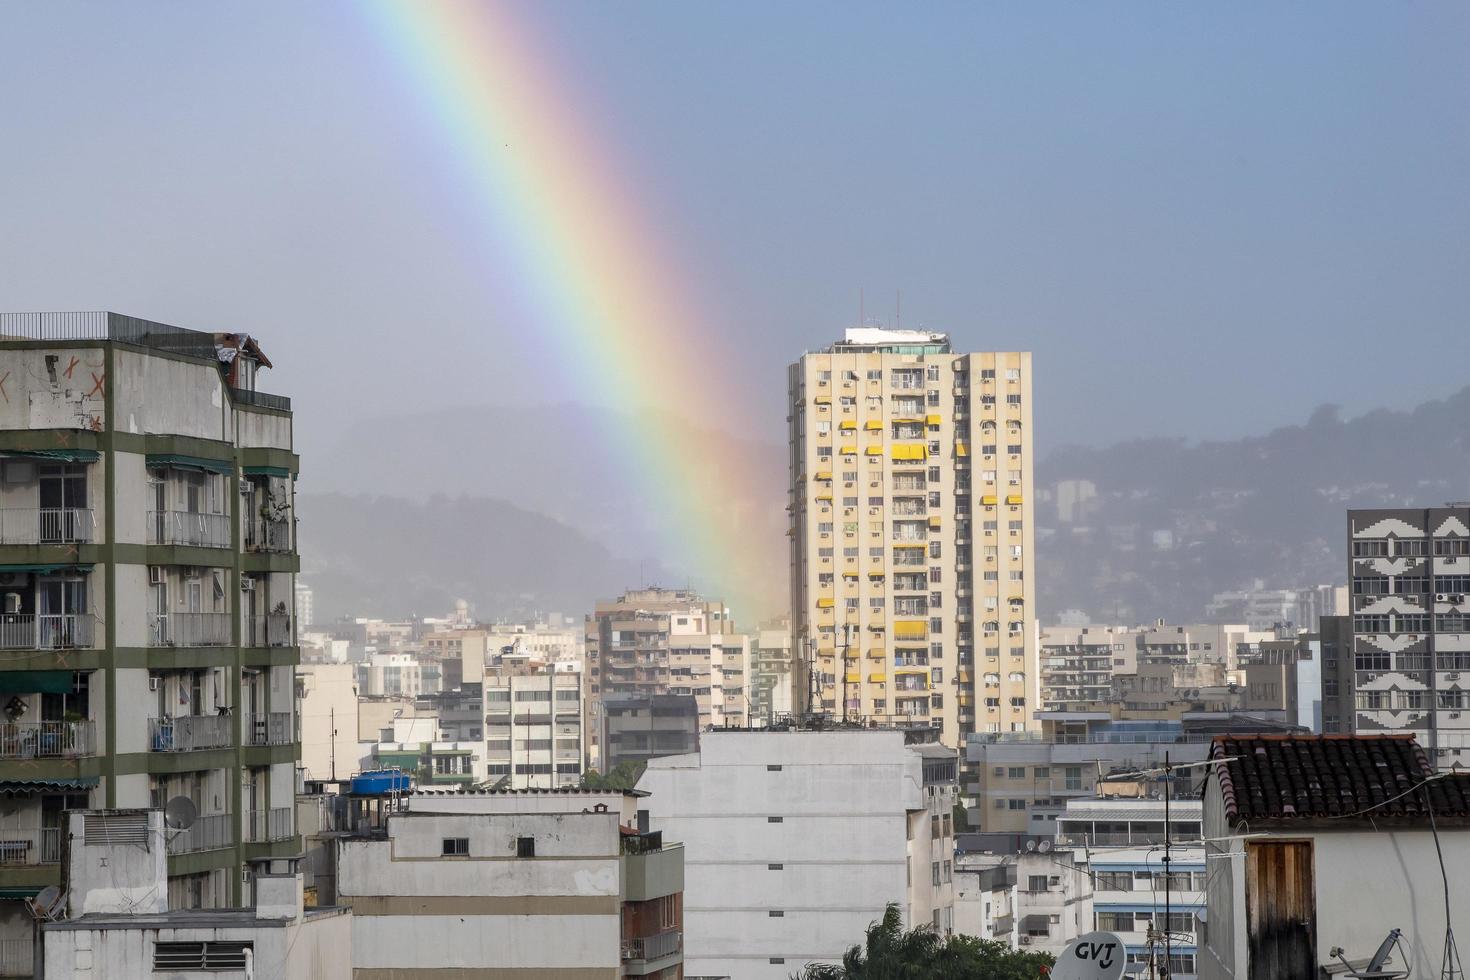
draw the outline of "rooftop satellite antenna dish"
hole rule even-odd
[[[59,887],[55,886],[46,886],[32,899],[26,899],[26,905],[35,919],[42,921],[55,921],[60,915],[63,910],[64,896]]]
[[[1040,842],[1038,849],[1041,853],[1047,853],[1051,851],[1053,847],[1053,844],[1051,840],[1044,840]]]
[[[1027,840],[1025,847],[1027,852],[1035,852],[1037,849],[1037,842],[1034,840]]]
[[[192,826],[198,818],[197,806],[190,798],[183,796],[176,796],[168,801],[164,809],[164,822],[166,827],[171,830],[185,830]]]

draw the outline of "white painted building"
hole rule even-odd
[[[355,667],[347,664],[302,663],[297,669],[296,680],[302,751],[300,766],[305,780],[321,780],[346,778],[358,767],[358,707]]]
[[[493,783],[505,780],[505,789],[552,789],[578,787],[582,776],[586,747],[584,739],[585,721],[582,672],[577,664],[567,663],[560,666],[516,655],[502,655],[483,669],[484,751],[487,778]]]
[[[351,958],[345,952],[352,937],[350,911],[338,908],[303,910],[302,878],[281,861],[282,869],[253,875],[253,907],[173,910],[168,900],[166,847],[151,845],[179,832],[165,830],[161,810],[76,810],[68,812],[64,897],[54,913],[56,918],[41,925],[42,956],[34,975],[52,980],[153,980],[160,977],[255,977],[276,980],[351,980]]]
[[[338,901],[353,908],[352,963],[358,977],[461,975],[589,980],[635,976],[672,980],[681,974],[683,851],[657,834],[637,833],[636,794],[532,791],[519,793],[413,794],[405,811],[389,815],[383,831],[341,840],[338,851]]]
[[[646,803],[650,828],[685,843],[689,857],[686,867],[687,975],[783,980],[811,961],[836,961],[893,902],[901,906],[906,924],[950,928],[953,899],[953,827],[956,758],[952,750],[906,744],[906,733],[893,730],[781,731],[713,731],[702,735],[698,754],[652,759],[638,786],[651,794]]]

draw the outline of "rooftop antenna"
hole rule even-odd
[[[860,314],[858,326],[862,327],[866,325],[865,310],[865,301],[863,288],[860,285]]]
[[[901,317],[901,289],[897,290],[896,307],[896,324],[895,329],[902,330]]]

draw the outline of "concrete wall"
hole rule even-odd
[[[302,766],[308,779],[331,779],[335,768],[336,778],[343,778],[353,771],[357,761],[358,709],[355,685],[355,667],[347,664],[301,664],[298,670],[303,697],[299,705],[302,737]],[[331,735],[335,725],[336,736]]]
[[[100,389],[95,391],[98,379],[106,380],[105,358],[101,348],[7,350],[4,357],[7,399],[0,399],[0,430],[22,430],[32,428],[102,429],[105,422],[104,397]],[[55,358],[56,382],[52,383],[47,366],[47,356]]]
[[[115,428],[120,431],[139,434],[154,433],[183,435],[214,440],[227,440],[224,383],[217,365],[155,356],[118,348],[115,352],[115,375],[110,381],[113,388],[117,417]]]
[[[237,444],[243,447],[262,447],[292,450],[292,418],[245,409],[237,412],[235,416],[238,431]]]

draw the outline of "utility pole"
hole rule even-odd
[[[1165,904],[1164,929],[1164,969],[1162,975],[1166,978],[1171,977],[1171,856],[1170,851],[1172,838],[1171,834],[1170,809],[1172,770],[1169,753],[1166,749],[1164,759],[1164,810],[1165,824],[1163,864],[1165,880],[1164,884]]]

